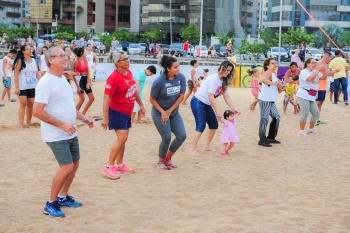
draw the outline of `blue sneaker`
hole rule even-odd
[[[65,217],[65,216],[64,212],[60,209],[60,206],[59,206],[57,201],[55,201],[51,203],[49,203],[48,200],[43,211],[45,215],[46,214],[49,215],[53,217]]]
[[[73,208],[77,207],[81,207],[82,205],[82,203],[75,200],[74,199],[72,196],[67,195],[66,197],[62,198],[58,197],[58,201],[57,201],[59,206],[64,207],[62,206],[69,207],[73,207]]]

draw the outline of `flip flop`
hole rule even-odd
[[[0,107],[4,107],[5,105],[4,104],[0,104]]]
[[[11,99],[10,102],[16,102],[18,100],[14,99]]]

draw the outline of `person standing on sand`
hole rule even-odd
[[[35,93],[35,88],[39,79],[42,77],[36,65],[35,59],[31,57],[31,49],[29,45],[22,45],[20,50],[18,52],[13,64],[14,70],[14,74],[15,94],[19,95],[19,99],[20,105],[18,110],[19,122],[19,126],[25,128],[23,127],[29,127],[31,123]],[[24,124],[24,118],[26,114],[26,126]]]
[[[76,130],[75,121],[77,118],[81,120],[91,128],[93,127],[93,121],[76,110],[74,103],[73,94],[69,84],[63,74],[67,65],[68,59],[63,50],[59,47],[53,47],[46,52],[45,59],[50,70],[43,76],[38,84],[36,91],[36,96],[33,111],[34,116],[41,120],[41,133],[43,141],[50,147],[59,165],[59,169],[52,182],[50,197],[45,206],[44,213],[53,217],[64,217],[65,215],[60,207],[81,207],[83,204],[67,194],[72,183],[79,165],[80,156],[78,139],[76,135]]]
[[[226,103],[235,114],[240,114],[240,112],[235,108],[231,99],[228,92],[228,88],[231,84],[234,78],[234,65],[230,62],[226,60],[221,63],[217,72],[213,74],[208,77],[202,82],[201,86],[194,96],[191,100],[191,109],[195,119],[196,127],[192,139],[192,143],[190,151],[190,154],[195,155],[200,155],[197,151],[197,145],[200,138],[207,124],[208,124],[209,130],[207,138],[204,149],[204,151],[214,151],[210,146],[212,140],[218,127],[218,119],[221,119],[222,115],[219,110],[218,106],[215,99],[221,95],[222,95]]]
[[[123,52],[110,55],[110,59],[113,60],[116,67],[115,71],[109,76],[106,82],[103,101],[103,119],[101,125],[104,130],[107,130],[107,127],[115,132],[117,139],[113,144],[110,152],[107,165],[103,168],[102,173],[111,179],[119,179],[120,177],[119,173],[130,174],[134,173],[134,171],[124,164],[124,159],[125,145],[129,135],[129,130],[131,127],[131,116],[135,101],[140,105],[141,113],[142,111],[141,117],[144,117],[146,111],[142,101],[137,91],[137,85],[130,70],[130,61],[128,56]]]

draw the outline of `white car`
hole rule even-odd
[[[198,55],[197,49],[198,51],[200,48],[200,57],[202,57],[206,58],[208,55],[208,51],[207,47],[202,45],[201,48],[198,44],[197,47],[196,45],[194,49],[194,53],[197,57]]]
[[[131,44],[133,43],[129,44],[129,46],[127,50],[127,54],[132,55],[137,55],[141,53],[142,51],[140,44]]]
[[[311,53],[313,58],[317,61],[321,60],[323,55],[322,51],[318,49],[314,48],[308,48],[307,50],[307,54],[310,53]]]
[[[267,53],[267,57],[271,57],[276,58],[279,56],[279,52],[281,56],[281,59],[285,59],[289,57],[286,50],[282,47],[271,47]]]

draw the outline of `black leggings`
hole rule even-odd
[[[92,93],[91,85],[89,89],[86,88],[87,82],[88,84],[87,76],[85,75],[81,75],[81,78],[79,82],[79,85],[81,89],[81,93],[82,95],[85,91],[86,94]]]

